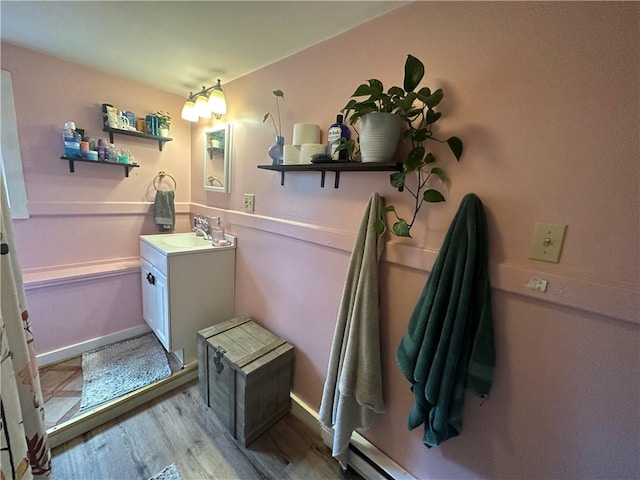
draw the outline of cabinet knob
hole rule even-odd
[[[147,281],[152,285],[155,285],[155,278],[153,274],[149,272],[146,277]]]

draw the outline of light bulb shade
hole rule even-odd
[[[184,105],[181,113],[181,117],[185,120],[193,122],[197,122],[199,118],[195,110],[195,103],[191,100],[187,100]]]
[[[195,105],[195,110],[198,116],[202,118],[211,118],[211,111],[208,105],[208,97],[205,95],[200,95],[196,98]]]
[[[208,103],[208,107],[211,112],[218,116],[226,113],[227,109],[225,97],[223,91],[215,87],[210,93]]]

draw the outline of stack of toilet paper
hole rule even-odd
[[[320,129],[319,125],[303,123],[295,123],[293,133],[293,145],[284,145],[283,154],[283,164],[310,164],[312,155],[319,153],[326,153],[326,145],[320,143]]]

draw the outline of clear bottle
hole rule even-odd
[[[117,151],[114,143],[109,143],[105,148],[106,153],[108,152],[109,161],[116,163],[119,161],[117,157]]]
[[[348,127],[343,122],[343,114],[338,114],[336,118],[336,122],[329,127],[328,132],[328,140],[330,155],[334,161],[348,161],[348,153],[346,150],[336,151],[340,144],[340,139],[344,137],[345,141],[350,139],[351,133]]]
[[[221,219],[218,215],[215,219],[215,224],[211,228],[211,232],[212,244],[216,246],[218,245],[222,245],[226,244],[225,233],[224,229],[221,224]]]

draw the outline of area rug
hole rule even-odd
[[[175,464],[171,464],[155,475],[148,480],[181,480],[180,474]]]
[[[80,412],[84,411],[148,385],[171,375],[171,371],[165,351],[154,335],[150,334],[145,335],[87,352],[82,355],[83,385]]]

